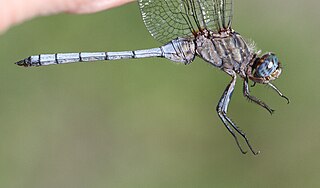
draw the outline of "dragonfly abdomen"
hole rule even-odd
[[[27,67],[34,66],[41,66],[59,64],[63,64],[81,62],[88,62],[108,60],[129,59],[141,58],[152,57],[163,57],[164,55],[161,48],[151,48],[153,49],[141,50],[132,51],[112,52],[90,52],[70,53],[66,53],[46,54],[42,54],[31,56],[16,63],[18,65]]]
[[[193,38],[178,38],[171,41],[165,45],[161,47],[162,53],[163,51],[163,56],[168,59],[175,62],[181,62],[179,63],[189,64],[194,60],[195,56],[195,44],[193,40]]]
[[[191,63],[194,59],[195,55],[195,44],[191,38],[178,38],[171,41],[165,45],[158,48],[155,48],[143,50],[128,51],[112,52],[91,52],[69,53],[43,54],[31,56],[15,63],[18,65],[27,67],[34,66],[41,66],[59,64],[63,64],[81,62],[88,62],[108,60],[131,59],[143,58],[154,57],[161,57],[166,58],[172,61],[179,62],[187,64]]]

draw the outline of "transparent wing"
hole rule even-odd
[[[139,0],[139,5],[144,22],[151,35],[160,42],[165,43],[177,37],[182,37],[191,36],[198,31],[206,29],[216,32],[230,28],[233,14],[233,0]]]

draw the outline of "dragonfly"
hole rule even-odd
[[[160,47],[141,50],[114,52],[96,52],[62,53],[33,55],[15,63],[18,65],[26,67],[33,67],[80,62],[105,61],[113,60],[157,57],[169,59],[174,62],[181,63],[187,65],[194,61],[196,57],[203,59],[204,61],[221,70],[231,77],[231,80],[225,89],[216,107],[216,111],[223,124],[233,137],[238,147],[243,154],[248,153],[240,144],[238,137],[240,135],[252,153],[256,156],[261,151],[255,151],[250,143],[246,133],[239,128],[230,118],[227,114],[228,108],[236,84],[237,76],[243,80],[243,93],[246,98],[265,109],[271,114],[275,111],[264,102],[258,98],[250,94],[250,86],[249,81],[253,82],[253,87],[256,83],[270,86],[275,92],[289,103],[289,99],[271,82],[278,78],[282,71],[282,65],[275,54],[271,52],[261,55],[261,51],[258,51],[253,43],[249,42],[231,27],[232,24],[234,4],[233,0],[137,0],[143,21],[146,27],[152,36],[162,44]]]

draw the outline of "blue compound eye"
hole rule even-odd
[[[277,70],[279,66],[279,62],[277,57],[273,54],[265,54],[260,60],[260,62],[256,68],[255,76],[264,78],[267,77],[268,77]]]

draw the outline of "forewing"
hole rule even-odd
[[[231,27],[232,13],[232,6],[233,0],[139,0],[139,4],[143,20],[147,28],[153,37],[162,43],[166,43],[175,38],[191,36],[197,32],[206,29],[214,32],[218,32],[223,29],[227,29]]]

